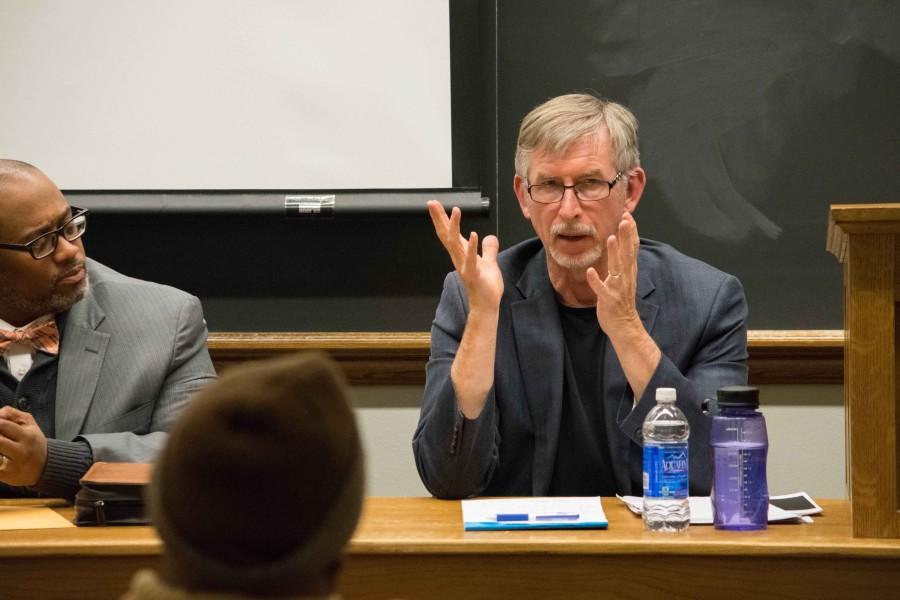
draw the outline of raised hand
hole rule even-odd
[[[642,324],[636,305],[637,258],[639,249],[639,240],[636,224],[631,214],[626,211],[619,223],[616,234],[607,238],[607,276],[602,280],[596,270],[590,267],[587,272],[587,281],[596,295],[597,301],[596,311],[599,324],[607,335],[614,348],[633,393],[635,404],[642,397],[661,359],[661,351]]]
[[[497,263],[497,254],[499,250],[499,242],[496,236],[488,234],[482,242],[482,254],[478,255],[478,235],[473,231],[468,238],[463,237],[460,232],[461,211],[457,207],[453,208],[449,217],[440,203],[431,199],[427,204],[428,210],[438,238],[447,251],[456,270],[459,274],[465,289],[471,309],[486,308],[494,310],[499,306],[504,287],[502,276]]]
[[[635,221],[630,213],[625,212],[619,222],[616,234],[607,239],[607,276],[603,280],[594,268],[587,269],[587,280],[597,298],[597,316],[600,326],[610,337],[627,327],[641,326],[640,318],[636,308],[636,299],[637,259],[640,242]]]

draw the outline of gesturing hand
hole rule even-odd
[[[615,235],[611,235],[607,240],[607,267],[608,273],[606,279],[601,279],[594,267],[587,270],[587,280],[597,298],[597,318],[602,329],[611,337],[636,325],[641,326],[640,318],[636,308],[637,257],[640,243],[636,224],[631,214],[625,211],[620,221]]]
[[[43,472],[47,457],[47,443],[46,438],[31,414],[7,406],[0,409],[0,453],[7,458],[5,467],[0,473],[0,481],[11,485],[24,486],[32,486],[38,483]]]
[[[449,218],[439,201],[431,200],[426,204],[437,236],[447,251],[462,281],[469,301],[470,309],[481,308],[497,309],[504,287],[502,276],[497,263],[497,254],[499,250],[499,242],[496,236],[487,235],[482,242],[482,255],[478,255],[478,235],[473,231],[467,240],[460,233],[461,212],[458,207],[454,207]]]

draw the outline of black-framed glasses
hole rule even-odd
[[[29,252],[36,261],[45,258],[55,252],[58,242],[58,238],[61,234],[67,241],[73,242],[81,237],[85,233],[88,209],[79,208],[71,206],[72,215],[58,228],[45,233],[25,244],[8,244],[0,243],[0,248],[5,249]]]
[[[611,189],[622,177],[624,173],[620,170],[611,181],[590,178],[579,181],[572,185],[565,185],[556,181],[528,185],[527,190],[533,201],[544,204],[550,204],[560,202],[564,196],[566,189],[572,189],[579,201],[599,201],[609,196]]]

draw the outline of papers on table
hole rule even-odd
[[[804,492],[770,497],[768,516],[768,523],[781,523],[798,522],[811,523],[812,519],[806,515],[822,513],[822,509]],[[690,497],[689,499],[692,525],[708,525],[713,524],[713,511],[710,497]],[[642,497],[634,496],[618,496],[634,514],[642,514]],[[797,506],[798,510],[785,510],[774,504],[792,506]]]
[[[485,530],[608,528],[608,522],[603,510],[600,497],[539,497],[535,498],[501,498],[465,500],[461,501],[464,529],[468,531]],[[768,519],[770,523],[813,522],[808,515],[821,513],[822,509],[804,491],[793,494],[770,497]],[[713,515],[710,497],[690,497],[691,523],[695,525],[713,524]],[[642,514],[642,498],[637,496],[618,496],[634,514]]]
[[[505,498],[462,500],[462,508],[464,529],[468,531],[487,530],[546,529],[607,528],[608,522],[602,508],[600,497],[539,497],[535,498]]]
[[[61,528],[75,527],[73,523],[66,519],[50,508],[45,507],[13,506],[0,506],[0,530],[15,530]]]
[[[823,511],[820,506],[805,492],[798,492],[796,493],[769,497],[770,505],[774,505],[789,512],[799,515],[806,515],[819,514]]]

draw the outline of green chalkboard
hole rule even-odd
[[[589,89],[630,106],[641,122],[642,161],[650,182],[636,214],[641,235],[669,243],[739,277],[744,284],[750,307],[751,329],[830,329],[842,327],[841,273],[837,261],[824,249],[828,207],[833,203],[900,202],[900,3],[850,0],[789,1],[729,0],[612,0],[590,1],[498,0],[498,61],[500,237],[505,246],[533,234],[529,224],[522,218],[512,192],[513,154],[519,121],[531,107],[556,94]]]

